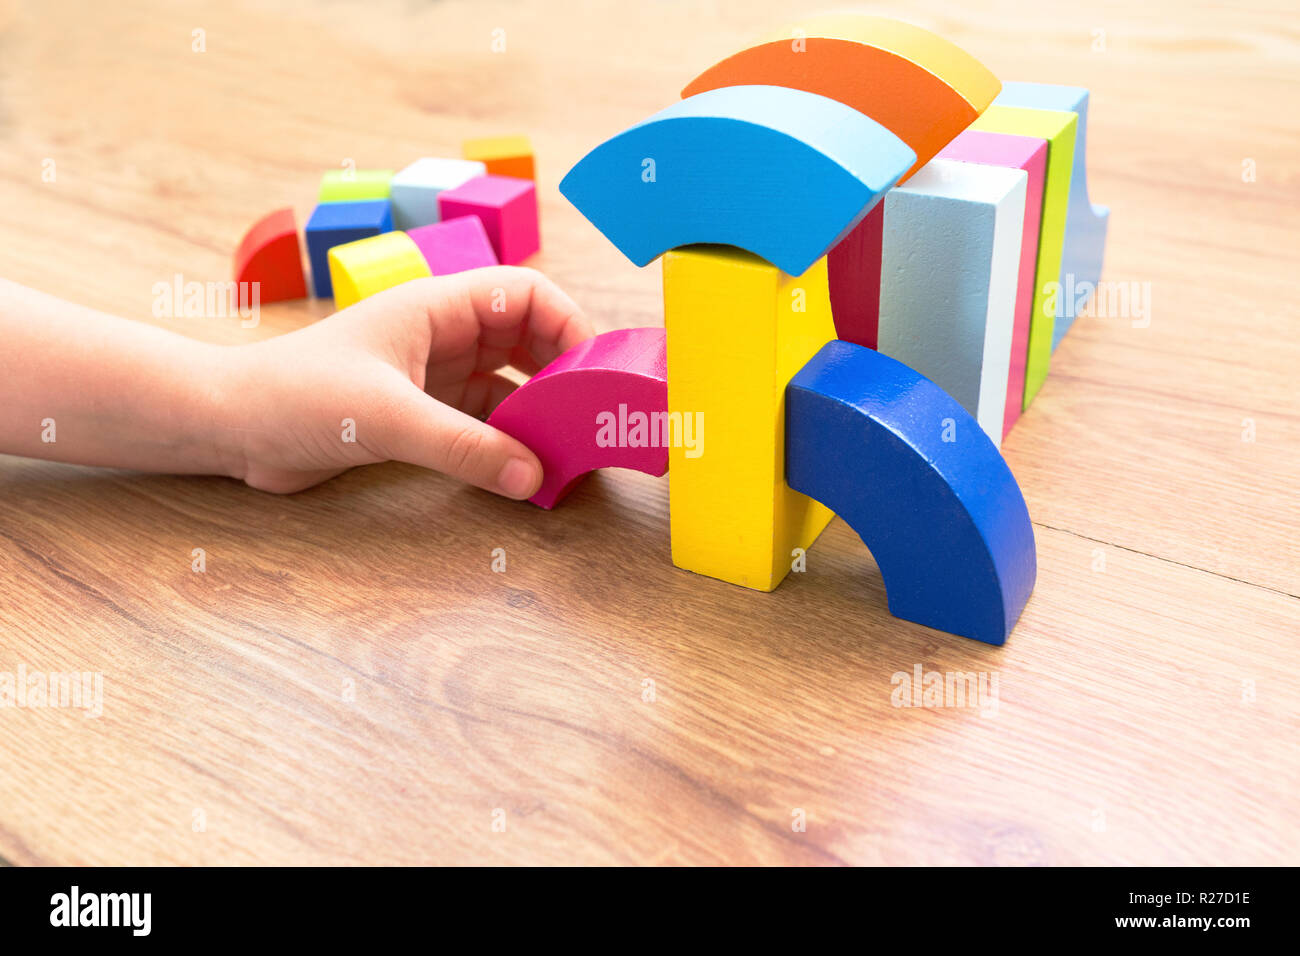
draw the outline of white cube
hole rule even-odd
[[[484,162],[460,159],[438,158],[421,158],[394,175],[391,181],[391,202],[394,230],[404,230],[439,222],[438,196],[441,191],[459,186],[470,179],[487,174]]]

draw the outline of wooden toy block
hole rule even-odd
[[[481,220],[476,216],[464,216],[409,230],[407,234],[420,249],[433,276],[447,275],[482,267],[497,265],[499,262]]]
[[[697,423],[698,450],[674,446],[669,453],[670,522],[674,565],[757,590],[772,591],[790,570],[795,548],[808,548],[832,517],[831,512],[785,485],[784,388],[796,371],[834,334],[824,259],[817,260],[802,276],[790,276],[752,254],[732,248],[711,246],[669,251],[663,261],[669,413]]]
[[[709,68],[683,89],[682,97],[691,97],[710,90],[745,85],[769,85],[803,90],[839,101],[883,125],[913,150],[917,157],[902,178],[906,180],[991,104],[1002,86],[994,74],[958,46],[918,26],[885,17],[854,14],[833,14],[807,18],[771,35]]]
[[[535,180],[534,154],[529,138],[523,135],[502,136],[468,139],[463,143],[462,154],[465,159],[479,161],[485,164],[487,173],[497,175]]]
[[[269,213],[253,225],[243,237],[234,256],[233,270],[235,282],[239,284],[242,306],[244,283],[258,283],[258,302],[264,303],[301,298],[307,295],[301,248],[292,209],[286,208]]]
[[[341,169],[327,171],[322,177],[318,198],[319,202],[359,201],[388,199],[390,195],[390,184],[393,177],[393,171],[388,169],[372,170]]]
[[[1003,433],[1028,175],[1022,170],[937,159],[886,196],[878,351],[902,362],[944,389],[978,422],[997,446]]]
[[[342,309],[379,292],[411,280],[431,276],[431,271],[419,246],[403,231],[383,233],[332,247],[327,254],[336,308]]]
[[[482,222],[500,263],[508,265],[517,265],[539,250],[538,207],[534,183],[529,180],[501,176],[485,175],[468,180],[460,186],[440,192],[438,199],[442,219],[450,219],[470,215],[477,216]]]
[[[391,196],[395,229],[407,230],[439,222],[440,218],[438,196],[445,190],[454,188],[488,172],[484,163],[469,160],[432,158],[420,158],[396,174],[392,179]]]
[[[870,117],[895,134],[915,153],[915,161],[899,181],[904,183],[990,104],[1001,88],[996,76],[961,48],[918,26],[879,16],[840,14],[807,18],[712,66],[688,85],[681,95],[693,96],[710,89],[743,84],[765,84],[796,88],[835,99]],[[874,346],[878,313],[882,217],[878,214],[864,218],[851,234],[830,251],[829,274],[831,298],[838,338]]]
[[[391,231],[392,227],[391,206],[389,200],[373,200],[352,202],[326,202],[317,205],[305,228],[305,238],[311,265],[314,290],[318,298],[329,298],[333,293],[329,270],[328,251],[335,246]]]
[[[643,266],[668,250],[690,244],[720,243],[752,252],[793,276],[803,273],[864,217],[876,201],[916,161],[913,151],[880,124],[841,102],[800,90],[773,86],[734,86],[703,92],[678,102],[598,146],[569,171],[560,184],[561,192],[636,265]]]
[[[1054,311],[1051,307],[1051,285],[1057,282],[1060,272],[1067,207],[1069,198],[1077,120],[1076,113],[1000,106],[995,104],[974,121],[971,129],[1039,138],[1047,140],[1047,157],[1038,256],[1035,273],[1035,288],[1026,358],[1025,387],[1021,409],[1027,409],[1045,381],[1049,370],[1054,330]]]
[[[1002,435],[1004,440],[1021,415],[1029,333],[1039,241],[1047,147],[1046,140],[969,130],[956,137],[940,154],[940,158],[991,165],[1023,170],[1028,176],[1015,307],[1015,314]]]
[[[995,105],[1074,112],[1078,117],[1060,277],[1063,290],[1083,289],[1072,299],[1066,299],[1057,313],[1053,333],[1053,350],[1072,326],[1077,311],[1085,306],[1101,277],[1109,213],[1108,207],[1092,204],[1089,199],[1086,160],[1086,134],[1089,91],[1085,88],[1008,81],[995,101]]]
[[[787,388],[785,473],[790,487],[832,508],[861,536],[879,567],[893,616],[989,644],[1004,644],[1033,591],[1037,568],[1034,536],[1024,499],[1010,470],[986,434],[949,394],[905,365],[862,346],[836,340],[826,345],[794,377]]]
[[[877,348],[881,281],[881,263],[885,204],[881,202],[875,205],[859,224],[831,249],[827,257],[830,300],[838,338],[873,348]]]
[[[668,416],[664,329],[636,328],[603,333],[569,350],[509,395],[489,417],[488,423],[520,440],[537,455],[544,469],[543,484],[530,502],[550,510],[592,470],[609,467],[630,468],[660,477],[668,468],[668,448],[675,437],[682,437],[680,418],[674,423]]]

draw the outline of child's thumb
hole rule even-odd
[[[538,491],[543,477],[541,464],[533,453],[519,441],[483,422],[433,398],[408,381],[399,406],[390,417],[381,440],[386,457],[439,471],[487,490],[515,499],[527,499]]]

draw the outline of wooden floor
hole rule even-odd
[[[1084,317],[1057,352],[1048,384],[1003,449],[1027,497],[1040,551],[1038,587],[1008,646],[992,648],[891,619],[874,562],[838,519],[777,593],[756,594],[674,569],[669,560],[666,480],[621,472],[595,477],[554,514],[504,501],[406,465],[367,467],[294,497],[273,497],[222,479],[137,476],[0,457],[0,670],[102,672],[103,716],[52,709],[0,709],[0,857],[14,864],[197,863],[1223,863],[1300,863],[1300,611],[1298,243],[1300,208],[1300,25],[1293,2],[1228,12],[1215,3],[978,3],[912,2],[890,8],[959,42],[1003,77],[1085,85],[1093,90],[1088,162],[1093,198],[1113,209],[1105,277],[1150,285],[1150,319]],[[538,153],[545,268],[606,328],[660,323],[659,268],[634,269],[557,194],[557,180],[592,145],[671,101],[697,70],[810,7],[804,2],[629,3],[367,2],[0,3],[0,274],[73,300],[225,343],[272,335],[326,314],[327,303],[269,305],[252,331],[229,319],[151,319],[156,281],[227,279],[232,248],[254,218],[284,202],[307,214],[321,169],[403,165],[421,155],[456,154],[464,136],[526,131]],[[997,708],[896,709],[891,676],[915,668],[996,674]],[[191,571],[193,549],[206,552],[206,573]]]

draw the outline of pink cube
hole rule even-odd
[[[433,275],[447,275],[482,267],[498,265],[499,261],[482,222],[477,216],[464,216],[410,229],[407,233],[421,251]]]
[[[471,179],[456,187],[442,191],[438,196],[441,219],[446,220],[471,215],[480,218],[500,262],[509,265],[517,265],[540,248],[535,184],[530,180],[502,176],[486,175]]]

